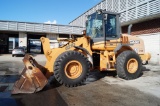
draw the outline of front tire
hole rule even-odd
[[[142,63],[141,59],[138,54],[134,51],[126,51],[122,52],[122,53],[118,55],[117,60],[117,75],[121,78],[128,80],[134,79],[138,78],[141,74],[142,73],[141,69],[142,67]]]
[[[76,51],[69,51],[62,53],[56,60],[54,66],[54,75],[56,80],[61,84],[63,84],[68,87],[74,87],[82,84],[86,79],[89,74],[90,66],[90,64],[86,57],[81,53]]]

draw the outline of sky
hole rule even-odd
[[[0,0],[0,20],[15,21],[29,22],[48,23],[58,24],[67,25],[76,18],[100,2],[102,0]]]

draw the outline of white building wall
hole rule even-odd
[[[47,34],[46,37],[50,39],[56,39],[60,36],[57,34]]]
[[[27,47],[27,34],[23,32],[19,32],[19,46],[23,46]]]
[[[140,37],[142,39],[143,39],[145,47],[145,52],[147,52],[151,54],[151,58],[149,62],[151,64],[160,64],[160,33],[151,33],[149,34],[144,34],[137,36]]]
[[[58,44],[57,38],[60,36],[57,34],[47,34],[46,37],[50,39],[50,48],[58,48],[59,46],[59,42]]]

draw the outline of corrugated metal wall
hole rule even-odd
[[[121,23],[126,22],[137,19],[156,14],[160,14],[160,0],[104,0],[102,1],[98,4],[92,8],[87,11],[83,14],[71,22],[70,21],[70,25],[81,26],[85,27],[86,14],[87,15],[88,15],[94,12],[98,9],[106,9],[108,11],[116,12],[121,13],[121,18],[120,16]]]
[[[6,21],[1,21],[0,19],[0,31],[15,31],[30,32],[37,32],[50,33],[65,34],[81,34],[81,33],[84,28],[82,27],[76,26],[78,27],[74,26],[63,25],[51,24],[36,23],[22,22]]]

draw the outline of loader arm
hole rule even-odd
[[[61,47],[52,49],[50,47],[49,39],[44,37],[42,37],[41,40],[43,46],[43,50],[47,60],[46,63],[45,68],[49,70],[48,71],[45,76],[47,77],[45,78],[49,78],[52,74],[53,75],[54,72],[53,67],[55,61],[58,57],[61,54],[66,51],[73,50],[77,50],[77,47],[81,47],[84,48],[91,54],[92,52],[90,48],[89,38],[85,37],[81,37],[74,40],[67,41],[69,42],[65,45]]]

